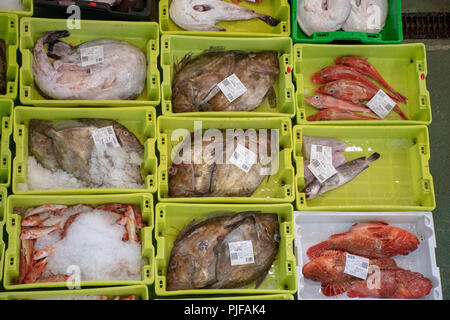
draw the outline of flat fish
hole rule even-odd
[[[58,39],[71,35],[68,31],[52,31],[47,33],[37,41],[34,49],[33,72],[35,83],[43,95],[50,98],[64,100],[132,100],[137,98],[145,87],[147,65],[146,58],[143,52],[137,48],[125,42],[112,40],[99,40],[86,42],[76,47],[72,47]],[[103,53],[98,55],[98,63],[83,66],[81,54],[84,49],[95,47],[98,51]],[[49,56],[57,60],[53,64],[49,61]],[[44,44],[49,44],[49,51],[45,50]]]
[[[212,289],[239,288],[255,282],[257,287],[261,284],[277,255],[279,247],[280,236],[278,219],[277,214],[256,212],[242,212],[232,215],[223,215],[211,217],[201,221],[193,221],[180,232],[174,243],[170,256],[167,272],[167,290]],[[230,250],[229,245],[239,241],[249,241],[253,251],[247,263],[231,265]]]
[[[336,31],[342,28],[343,25],[349,16],[351,11],[351,7],[350,0],[297,0],[298,5],[297,12],[297,21],[300,27],[307,36],[311,36],[314,32],[329,32]]]
[[[244,20],[259,19],[272,26],[278,25],[279,21],[272,17],[267,15],[257,13],[253,11],[231,3],[220,0],[173,0],[170,5],[169,10],[170,16],[174,23],[184,30],[193,31],[226,31],[226,29],[216,26],[217,23],[221,21],[231,21]]]
[[[174,78],[172,85],[172,103],[173,111],[177,113],[182,112],[225,111],[229,112],[244,111],[252,111],[261,105],[267,98],[271,107],[276,109],[276,94],[274,88],[275,81],[280,71],[277,52],[267,51],[252,53],[247,53],[239,51],[224,51],[213,48],[192,59],[190,54],[186,55],[175,67]],[[220,89],[218,84],[233,74],[242,82],[246,89],[243,94],[231,102]]]
[[[351,0],[351,12],[347,20],[342,27],[343,31],[355,32],[378,33],[382,31],[384,27],[388,13],[388,0]]]

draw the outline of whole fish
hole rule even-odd
[[[307,255],[311,258],[318,257],[324,250],[342,250],[354,254],[371,258],[381,258],[392,257],[399,254],[406,255],[417,248],[419,243],[417,236],[401,228],[395,227],[383,222],[368,222],[366,223],[357,223],[352,226],[349,231],[333,235],[329,239],[311,247],[307,251]]]
[[[305,97],[305,101],[319,109],[333,108],[337,108],[350,111],[357,112],[369,113],[376,116],[367,106],[344,100],[321,94],[316,94],[309,97]]]
[[[274,26],[278,25],[279,21],[272,17],[267,15],[257,13],[252,10],[246,9],[240,6],[220,0],[173,0],[170,5],[169,10],[170,17],[176,25],[185,30],[192,31],[226,31],[226,29],[216,26],[217,23],[221,21],[229,21],[246,20],[259,19],[271,26]]]
[[[62,210],[66,209],[68,207],[65,205],[45,204],[38,207],[28,209],[24,214],[24,219],[35,215],[39,215],[43,213],[47,213],[47,212],[59,215],[60,214]]]
[[[323,121],[344,120],[381,120],[380,118],[376,117],[367,116],[350,111],[339,108],[331,107],[333,108],[328,108],[320,111],[313,115],[307,116],[307,121]]]
[[[317,145],[326,146],[331,148],[333,154],[337,153],[341,153],[345,151],[346,145],[345,143],[337,139],[326,137],[306,136],[302,136],[302,152],[305,158],[309,161],[311,152],[311,145]]]
[[[360,279],[344,273],[346,261],[346,253],[341,251],[329,250],[322,253],[319,257],[315,258],[303,266],[302,271],[305,278],[322,282],[321,291],[326,296],[334,296],[347,292],[347,296],[352,298],[357,297],[369,297],[399,299],[418,298],[429,294],[433,286],[430,280],[419,273],[403,269],[397,266],[394,260],[389,258],[384,258],[370,259],[369,266],[369,273],[366,280]]]
[[[317,93],[328,95],[336,98],[354,102],[355,103],[359,103],[370,100],[377,94],[378,90],[375,89],[355,80],[349,80],[342,79],[327,83],[323,86],[316,87],[315,89]],[[397,104],[396,104],[393,110],[399,114],[403,119],[408,120],[408,118],[400,108]]]
[[[7,86],[7,69],[6,48],[6,44],[4,40],[0,38],[0,95],[4,95],[6,94]]]
[[[298,5],[297,12],[297,21],[300,27],[306,35],[310,36],[316,32],[329,32],[336,31],[342,28],[343,25],[349,16],[351,11],[351,7],[350,0],[297,0]]]
[[[406,103],[408,99],[403,95],[392,88],[389,84],[381,75],[371,63],[369,63],[367,58],[360,57],[356,56],[349,56],[345,57],[335,58],[335,64],[342,65],[350,67],[354,69],[362,74],[370,77],[389,90],[394,94],[396,98],[400,100],[400,102]]]
[[[341,28],[345,31],[352,32],[380,33],[384,27],[388,13],[388,0],[351,0],[351,12],[348,18]]]
[[[366,159],[366,157],[362,157],[348,162],[336,168],[337,173],[322,183],[316,180],[309,184],[302,192],[304,192],[307,200],[311,200],[327,192],[337,188],[351,181],[363,171],[368,168],[370,163],[378,159],[381,156],[377,153],[375,153]]]
[[[228,111],[252,111],[261,105],[267,97],[271,107],[276,108],[276,95],[273,87],[280,70],[277,52],[270,51],[254,53],[249,53],[238,51],[224,51],[212,48],[192,59],[191,54],[186,55],[179,64],[174,66],[174,77],[172,85],[172,104],[173,112]],[[217,85],[233,74],[247,87],[245,92],[231,103]]]
[[[122,100],[135,99],[140,95],[144,88],[146,80],[147,68],[146,58],[143,52],[137,48],[125,42],[112,40],[99,40],[86,42],[76,47],[71,46],[58,39],[71,35],[67,30],[48,32],[37,41],[34,50],[34,57],[32,67],[35,82],[42,94],[50,98],[64,100]],[[94,47],[99,52],[103,53],[95,57],[99,63],[83,66],[82,53],[85,49]],[[53,63],[49,62],[49,56],[57,60]],[[45,49],[45,44],[49,44],[49,53]],[[83,61],[87,56],[83,55]]]
[[[180,232],[174,243],[170,256],[167,272],[167,290],[212,289],[237,288],[246,286],[256,281],[257,287],[261,284],[277,255],[280,239],[278,218],[276,214],[256,212],[242,212],[234,215],[224,215],[212,217],[199,222],[193,221]],[[253,252],[253,259],[246,264],[231,265],[229,247],[231,243],[239,241],[250,241]]]
[[[314,175],[308,167],[310,163],[310,160],[305,160],[304,163],[304,185],[307,186],[316,179]],[[346,163],[346,159],[343,153],[341,152],[333,152],[332,155],[332,164],[334,168],[338,167],[343,164]]]
[[[37,227],[23,228],[21,233],[20,235],[20,239],[24,240],[32,239],[36,239],[56,230],[61,230],[60,224],[59,223],[57,224],[52,226],[44,227]]]

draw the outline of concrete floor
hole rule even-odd
[[[427,87],[431,96],[432,114],[433,118],[432,123],[429,127],[431,152],[430,165],[431,174],[433,175],[437,206],[433,213],[437,244],[436,253],[437,264],[440,269],[443,294],[444,300],[450,300],[450,187],[449,183],[450,179],[450,149],[445,138],[450,131],[448,121],[450,118],[450,101],[448,85],[450,82],[450,39],[436,40],[404,41],[405,42],[424,42],[427,48],[427,64],[428,68]],[[402,0],[403,12],[450,12],[450,0]]]

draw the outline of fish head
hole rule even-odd
[[[325,95],[334,96],[336,95],[338,91],[336,87],[337,83],[333,82],[331,83],[329,83],[324,86],[320,86],[315,88],[316,93]]]
[[[325,108],[322,97],[320,94],[318,94],[308,97],[306,97],[305,100],[310,104],[319,109],[321,109]]]
[[[248,66],[247,70],[250,71],[267,73],[272,74],[279,74],[280,71],[278,57],[278,53],[271,51],[264,51],[266,52],[253,53],[249,53],[248,56],[249,60],[248,61]]]
[[[309,200],[315,198],[319,193],[321,186],[318,180],[315,180],[315,181],[309,184],[302,192],[305,193],[306,199],[307,200]]]
[[[328,282],[335,280],[339,275],[338,266],[344,264],[345,264],[345,253],[338,251],[331,250],[327,250],[322,254],[318,257],[311,260],[303,266],[302,271],[305,278],[313,280],[313,281]]]
[[[313,84],[321,84],[326,83],[332,81],[331,78],[331,73],[333,69],[334,66],[330,66],[332,67],[326,67],[321,70],[322,71],[317,72],[311,76],[311,80]]]
[[[174,290],[178,290],[192,287],[192,278],[195,272],[196,260],[194,256],[190,254],[186,253],[182,253],[176,250],[172,254],[170,258],[169,264],[167,268],[167,290],[171,291]]]
[[[126,148],[126,150],[137,152],[141,152],[143,148],[141,144],[134,134],[133,134],[124,127],[122,126],[117,126],[113,129],[115,129],[115,133],[121,145],[122,146]]]

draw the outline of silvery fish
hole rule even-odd
[[[352,7],[351,12],[346,22],[342,27],[343,31],[356,32],[379,33],[384,27],[386,20],[388,12],[388,0],[351,0],[351,5]]]
[[[368,168],[370,163],[380,158],[380,154],[375,153],[366,159],[366,157],[362,157],[348,162],[336,168],[337,173],[322,183],[321,183],[316,179],[305,188],[302,192],[306,194],[306,199],[309,200],[313,199],[327,192],[337,188],[351,181],[363,171]]]
[[[351,11],[351,7],[350,0],[297,0],[298,5],[297,14],[297,21],[300,27],[307,36],[311,36],[314,32],[329,32],[336,31],[342,28],[343,25],[349,16]]]
[[[76,47],[71,46],[58,39],[71,35],[68,31],[49,31],[37,41],[34,50],[34,57],[32,66],[35,83],[43,95],[50,98],[64,100],[129,100],[136,99],[143,90],[146,82],[147,66],[146,57],[142,51],[126,42],[111,40],[99,40],[86,42]],[[90,56],[95,60],[94,64],[90,64],[91,58],[86,54],[86,50],[93,50],[96,49],[97,53]],[[49,57],[56,59],[52,64]],[[48,43],[48,53],[44,48]]]
[[[231,3],[220,0],[173,0],[170,5],[169,12],[170,16],[174,23],[184,30],[203,31],[226,31],[226,29],[216,26],[217,23],[221,21],[231,21],[244,20],[259,19],[272,26],[278,25],[279,21],[272,17],[267,15],[259,14],[253,11]]]
[[[265,278],[278,253],[280,237],[278,219],[277,214],[256,212],[241,212],[234,215],[224,215],[212,217],[202,221],[193,221],[180,232],[174,243],[170,256],[167,272],[167,290],[214,289],[241,288],[255,282],[257,288]],[[253,254],[245,264],[231,265],[229,244],[241,241],[247,241],[251,243]]]

